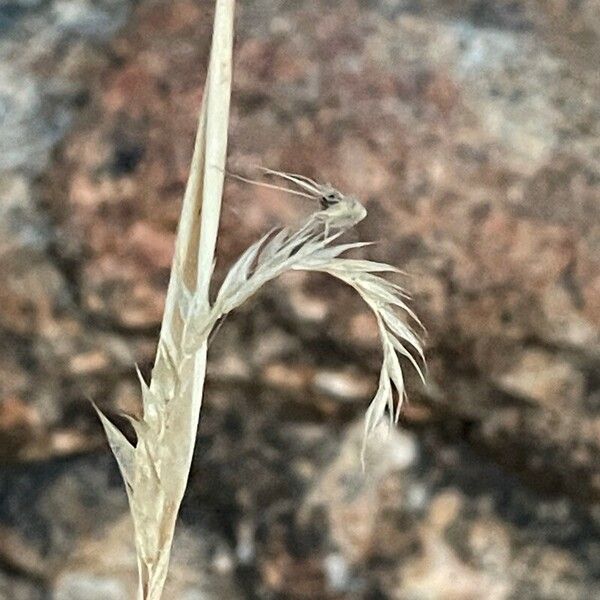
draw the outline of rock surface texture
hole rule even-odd
[[[225,323],[211,347],[208,382],[197,452],[176,546],[169,598],[420,600],[584,600],[600,595],[600,0],[340,0],[256,0],[239,4],[230,155],[231,170],[251,175],[256,164],[312,176],[361,197],[370,214],[353,236],[378,242],[363,255],[399,266],[427,330],[428,387],[409,378],[409,398],[399,429],[371,445],[366,475],[360,470],[361,417],[375,387],[380,356],[371,315],[352,292],[326,278],[296,273],[276,281]],[[149,373],[159,328],[181,198],[187,175],[210,38],[212,2],[205,0],[0,0],[0,600],[118,600],[131,598],[136,575],[124,491],[87,397],[106,409],[137,412],[139,399],[132,364]],[[299,199],[232,181],[226,186],[216,278],[250,242],[276,224],[297,224],[311,209]]]

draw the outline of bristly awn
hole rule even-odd
[[[226,174],[236,179],[250,184],[277,190],[318,201],[322,211],[315,213],[314,218],[324,224],[324,237],[328,239],[330,230],[350,228],[365,218],[367,211],[357,198],[351,195],[345,195],[329,183],[321,184],[305,176],[259,167],[262,171],[268,175],[279,177],[296,185],[301,190],[271,184],[251,179],[230,172]]]

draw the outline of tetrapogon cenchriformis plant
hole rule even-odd
[[[146,383],[138,370],[142,394],[142,418],[129,417],[138,439],[134,446],[99,409],[99,415],[124,480],[133,521],[139,577],[138,600],[160,600],[166,579],[176,519],[188,479],[199,419],[206,368],[208,337],[222,318],[245,302],[265,284],[286,271],[303,270],[327,273],[353,287],[368,305],[376,318],[383,350],[383,359],[377,391],[366,412],[364,443],[388,413],[390,422],[397,420],[405,394],[404,378],[398,354],[408,359],[422,378],[423,351],[419,338],[408,322],[420,323],[406,303],[406,294],[399,286],[381,277],[381,273],[398,271],[392,266],[368,260],[342,257],[345,252],[368,245],[364,242],[340,243],[339,237],[363,219],[367,213],[359,200],[306,177],[266,169],[268,174],[282,178],[297,187],[286,191],[315,199],[317,210],[295,229],[284,228],[269,232],[249,247],[231,267],[213,302],[209,297],[224,180],[232,71],[232,49],[235,0],[216,0],[211,53],[188,183],[184,196],[163,320],[150,384]]]

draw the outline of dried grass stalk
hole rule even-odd
[[[99,411],[112,450],[116,458],[125,483],[134,524],[139,576],[138,599],[143,600],[159,600],[166,578],[177,513],[186,487],[196,437],[206,366],[206,340],[198,344],[192,353],[182,352],[186,323],[182,320],[179,308],[181,289],[192,290],[199,309],[207,310],[208,304],[208,289],[214,256],[220,211],[226,153],[232,69],[232,54],[235,0],[216,0],[212,47],[190,173],[183,203],[160,337],[150,386],[140,377],[143,401],[143,417],[139,420],[130,419],[137,435],[137,445],[133,447],[118,429]]]
[[[399,355],[410,361],[422,378],[423,352],[419,338],[408,322],[420,323],[406,303],[406,295],[400,287],[382,278],[381,273],[398,271],[394,267],[373,261],[340,257],[345,251],[365,246],[362,242],[340,244],[337,239],[366,216],[366,210],[356,198],[344,195],[330,185],[322,185],[305,177],[267,170],[268,174],[278,176],[298,187],[292,193],[315,199],[321,206],[296,230],[283,229],[270,232],[248,248],[230,269],[213,303],[209,302],[208,291],[213,266],[225,167],[231,76],[234,0],[217,0],[210,62],[189,179],[184,198],[165,310],[151,383],[147,385],[138,371],[142,391],[143,415],[140,420],[130,419],[138,438],[135,446],[99,411],[99,415],[125,483],[134,524],[139,573],[139,600],[159,600],[166,578],[176,519],[188,478],[198,424],[206,366],[207,341],[212,330],[223,317],[238,307],[268,282],[288,270],[307,270],[328,273],[354,288],[371,308],[377,320],[383,349],[383,360],[377,392],[366,413],[365,442],[388,412],[390,423],[397,419],[405,394],[404,381]]]

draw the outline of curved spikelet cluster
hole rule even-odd
[[[374,261],[341,257],[344,252],[369,245],[369,242],[336,243],[337,239],[357,221],[348,220],[344,205],[345,198],[340,194],[341,202],[336,204],[334,215],[331,208],[315,212],[296,232],[285,229],[271,231],[249,247],[231,267],[210,310],[206,313],[188,290],[182,294],[181,313],[184,324],[186,353],[193,353],[220,319],[242,304],[253,295],[266,283],[288,270],[319,271],[333,276],[354,288],[368,305],[377,319],[383,354],[378,390],[367,411],[365,425],[365,444],[369,435],[383,419],[387,411],[391,423],[398,420],[405,393],[404,378],[398,355],[407,359],[424,382],[423,369],[417,358],[424,364],[424,355],[420,339],[410,324],[410,320],[422,328],[418,318],[407,304],[408,296],[401,287],[381,277],[381,273],[400,272],[396,267]],[[366,214],[364,208],[359,213],[362,219]],[[355,214],[356,199],[352,199]]]
[[[401,287],[381,277],[379,273],[398,273],[399,269],[386,264],[368,260],[339,257],[346,251],[369,245],[364,242],[336,244],[336,239],[347,229],[343,227],[332,235],[326,238],[314,216],[294,234],[285,229],[274,235],[270,233],[247,249],[230,270],[220,289],[212,311],[211,321],[214,322],[243,303],[268,281],[290,269],[316,271],[332,275],[355,289],[371,309],[377,320],[382,345],[383,359],[377,392],[366,413],[365,430],[365,443],[369,435],[383,419],[387,410],[391,422],[397,421],[405,394],[404,378],[398,355],[408,359],[424,383],[423,369],[413,354],[424,364],[424,354],[420,339],[410,324],[409,319],[422,328],[420,321],[407,303],[408,296]],[[398,398],[394,406],[394,389]],[[335,222],[329,226],[335,228]]]

